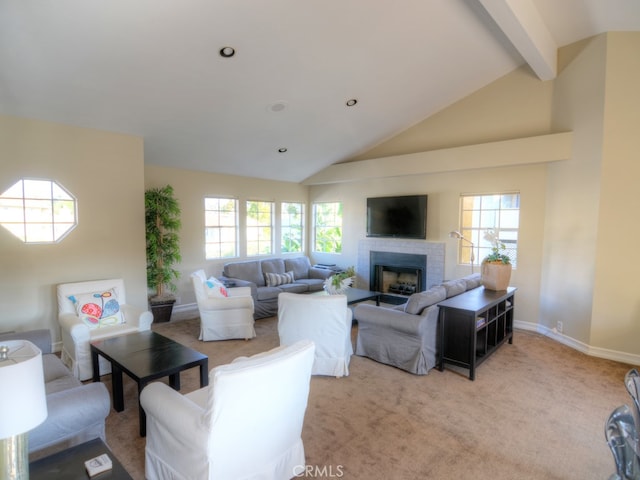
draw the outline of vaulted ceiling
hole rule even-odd
[[[526,63],[541,82],[555,77],[557,48],[605,31],[640,31],[640,0],[295,0],[0,0],[0,113],[143,136],[146,163],[212,172],[298,182],[334,163],[344,161],[367,150]],[[236,53],[230,57],[220,56],[222,47],[232,47]]]

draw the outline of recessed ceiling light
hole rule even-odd
[[[287,152],[288,149],[284,147],[280,148],[278,150],[279,153],[283,153]]]
[[[354,98],[355,99],[351,99],[346,102],[346,105],[350,107],[355,106],[357,104],[358,100]]]
[[[279,101],[277,102],[272,104],[267,107],[268,110],[275,113],[281,112],[287,108],[287,103],[283,101]]]
[[[227,46],[228,47],[222,47],[219,52],[220,56],[221,56],[225,58],[229,58],[235,55],[235,49]]]

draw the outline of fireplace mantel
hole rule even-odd
[[[397,239],[382,239],[378,238],[372,239],[367,238],[359,241],[358,250],[357,273],[357,287],[368,290],[370,289],[370,252],[373,251],[399,253],[405,253],[427,255],[426,285],[422,286],[424,291],[434,285],[437,285],[443,282],[444,276],[445,244],[440,242],[432,242],[419,240]]]

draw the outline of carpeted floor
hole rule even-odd
[[[471,381],[461,372],[432,370],[427,376],[418,376],[353,355],[350,366],[350,376],[342,378],[312,377],[309,403],[302,433],[310,474],[305,478],[478,480],[575,479],[604,479],[614,472],[614,462],[604,438],[604,421],[615,407],[629,402],[622,379],[631,366],[584,355],[538,334],[516,331],[513,345],[505,344],[478,368],[475,381]],[[265,351],[278,345],[275,317],[256,321],[257,337],[249,341],[201,342],[197,340],[199,324],[197,319],[154,325],[153,330],[209,355],[209,368],[229,362],[236,357]],[[135,479],[144,479],[144,439],[138,436],[136,385],[125,374],[125,411],[118,413],[112,410],[107,420],[107,441],[113,452]],[[198,389],[198,368],[182,373],[182,393]],[[110,374],[101,378],[110,390]],[[358,331],[353,327],[353,341]]]

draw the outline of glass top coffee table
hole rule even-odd
[[[124,411],[123,379],[122,375],[123,371],[138,384],[139,429],[141,437],[146,435],[146,415],[139,402],[139,395],[142,390],[150,381],[168,376],[170,386],[176,390],[180,390],[180,372],[196,366],[200,367],[200,387],[208,386],[208,356],[152,331],[145,331],[105,339],[91,343],[91,352],[93,368],[93,382],[100,382],[98,363],[98,357],[102,356],[111,363],[112,371],[112,392],[114,409],[119,412]]]

